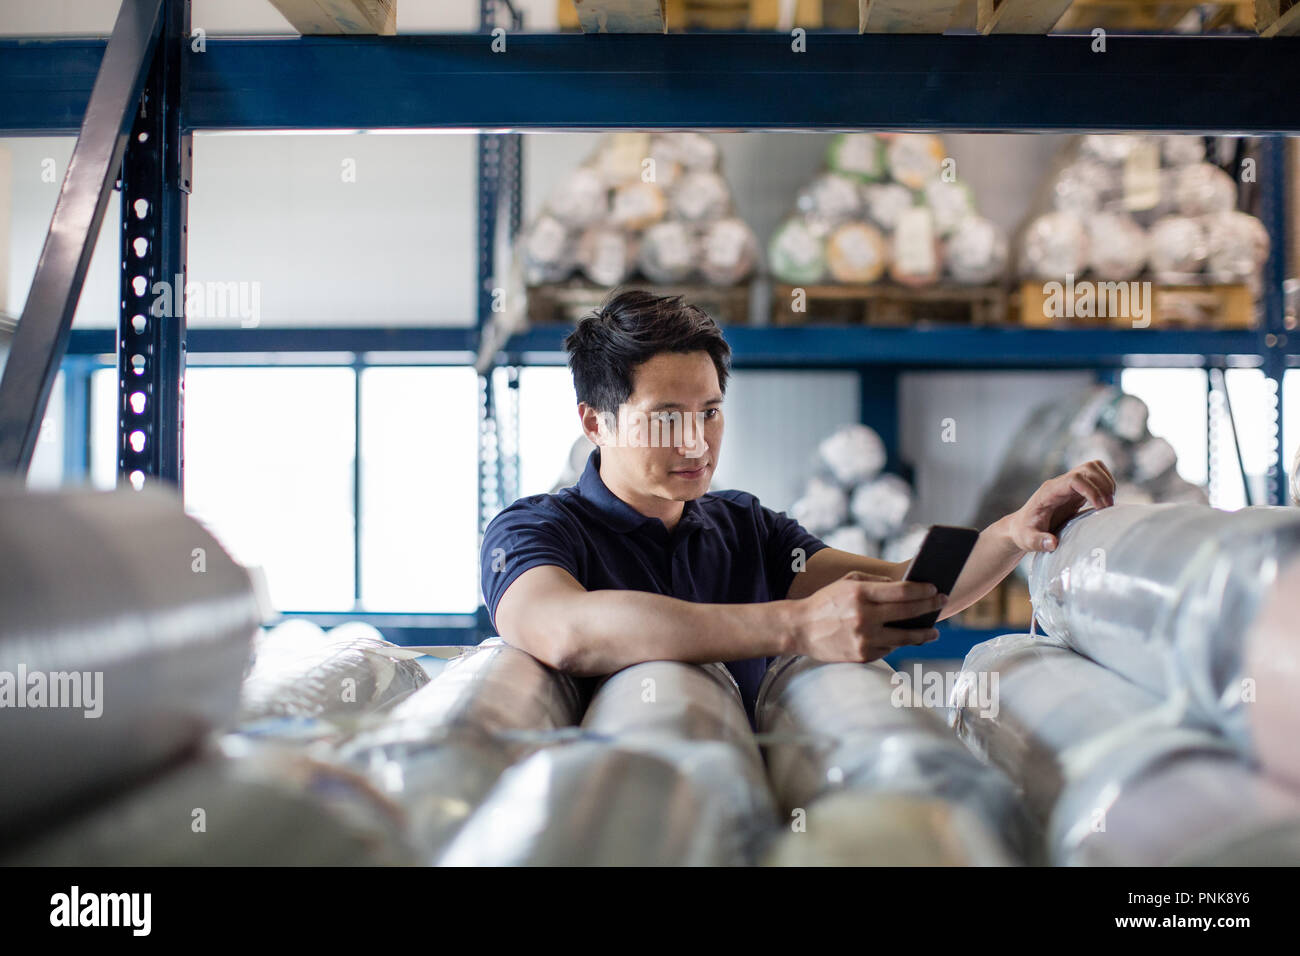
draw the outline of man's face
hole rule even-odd
[[[708,491],[718,460],[723,432],[722,394],[714,364],[707,351],[684,353],[660,353],[633,370],[633,392],[610,430],[601,431],[602,474],[609,468],[618,483],[642,495],[676,501],[695,499]]]

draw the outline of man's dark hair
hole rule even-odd
[[[601,307],[581,319],[576,327],[564,340],[574,381],[577,399],[602,412],[615,413],[633,392],[633,373],[635,368],[660,353],[707,352],[714,363],[721,390],[725,394],[730,367],[731,351],[715,321],[699,307],[686,303],[681,296],[658,296],[640,289],[611,294]]]

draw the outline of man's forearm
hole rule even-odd
[[[1026,552],[1017,547],[1012,540],[1009,529],[1012,518],[1008,515],[991,525],[982,532],[955,585],[939,619],[944,619],[969,607],[998,585],[1019,563]]]
[[[562,669],[575,674],[605,674],[644,660],[674,660],[700,663],[729,661],[787,653],[793,645],[795,636],[795,602],[788,600],[746,604],[701,604],[647,592],[624,590],[603,590],[584,593],[568,611]]]

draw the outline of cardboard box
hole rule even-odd
[[[269,0],[302,35],[334,35],[349,34],[392,35],[396,33],[396,0]]]

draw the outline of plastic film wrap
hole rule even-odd
[[[1221,738],[1198,730],[1171,728],[1151,731],[1130,739],[1107,752],[1106,759],[1066,787],[1051,818],[1049,842],[1053,862],[1059,865],[1115,866],[1218,865],[1229,847],[1249,855],[1236,861],[1256,865],[1295,865],[1300,862],[1295,836],[1300,834],[1300,796],[1266,780],[1238,758]],[[1279,827],[1292,830],[1292,840],[1271,848],[1261,836],[1275,833]]]
[[[1088,232],[1089,266],[1094,273],[1105,280],[1128,280],[1145,270],[1149,254],[1149,240],[1146,232],[1130,215],[1102,212],[1088,217],[1086,221]]]
[[[324,634],[299,622],[287,622],[259,636],[254,645],[254,658],[242,688],[241,722],[250,723],[268,718],[290,717],[338,719],[354,719],[393,705],[428,682],[428,674],[419,663],[367,625],[348,625]]]
[[[1066,275],[1081,275],[1089,260],[1089,248],[1087,231],[1079,217],[1068,212],[1054,212],[1040,216],[1031,222],[1025,231],[1021,269],[1026,276],[1048,279],[1062,280]]]
[[[1300,727],[1300,628],[1300,562],[1289,562],[1279,574],[1254,622],[1247,640],[1247,673],[1253,676],[1256,686],[1255,702],[1250,707],[1251,728],[1257,757],[1265,771],[1300,792],[1300,749],[1296,743],[1296,729]]]
[[[1184,216],[1165,216],[1155,222],[1150,231],[1150,262],[1156,279],[1161,282],[1174,283],[1191,281],[1201,272],[1208,254],[1208,243],[1203,228],[1197,220]]]
[[[399,811],[359,775],[285,749],[248,746],[246,741],[228,739],[181,766],[166,771],[87,814],[15,847],[3,860],[4,865],[79,866],[293,866],[410,865],[419,861],[415,851],[405,842]]]
[[[6,779],[0,790],[0,832],[22,827],[24,819],[64,810],[133,779],[193,747],[212,728],[227,724],[238,708],[239,687],[260,614],[249,577],[202,525],[184,513],[178,498],[158,488],[101,493],[84,491],[32,494],[11,485],[0,490],[0,548],[6,559],[0,582],[0,693],[6,697],[0,727],[0,760]]]
[[[759,692],[756,708],[759,730],[772,738],[765,751],[773,790],[784,811],[814,807],[828,794],[843,790],[864,794],[905,796],[962,806],[1013,851],[1006,855],[1025,856],[1029,851],[1030,827],[1013,785],[1001,772],[981,762],[960,744],[933,709],[924,706],[906,677],[885,664],[821,663],[805,657],[782,657],[770,667]]]
[[[1159,723],[1161,698],[1050,639],[1014,633],[975,646],[967,656],[953,693],[950,720],[958,735],[975,754],[1004,770],[1021,789],[1026,805],[1036,821],[1045,824],[1072,770],[1071,754],[1134,725],[1140,717]],[[996,708],[982,707],[980,699],[996,699]]]
[[[968,216],[957,225],[945,245],[944,260],[949,273],[957,282],[965,284],[981,284],[989,282],[1000,276],[1006,267],[1008,250],[1006,237],[991,220],[976,216]]]
[[[698,263],[699,245],[696,237],[686,224],[678,221],[668,221],[655,224],[645,231],[641,240],[638,262],[643,273],[654,282],[670,284],[683,281],[693,274]]]
[[[699,264],[700,273],[706,281],[714,285],[725,286],[734,285],[749,277],[753,272],[758,260],[758,244],[752,230],[742,219],[731,217],[712,222],[703,232],[700,238],[701,256]]]
[[[1226,283],[1256,281],[1268,255],[1270,244],[1268,233],[1260,220],[1248,214],[1233,210],[1205,216],[1202,222],[1207,238],[1207,273],[1212,281]]]
[[[1245,672],[1245,635],[1284,563],[1300,553],[1300,514],[1289,508],[1257,507],[1228,512],[1191,504],[1120,505],[1076,517],[1062,530],[1056,551],[1036,555],[1029,579],[1035,612],[1047,633],[1159,696],[1185,694],[1195,715],[1218,726],[1238,746],[1250,751],[1249,708],[1255,677]]]
[[[883,442],[874,430],[864,425],[847,425],[837,429],[819,444],[818,451],[822,461],[840,484],[849,487],[876,477],[882,470],[886,462],[886,453]]]
[[[828,532],[844,524],[848,518],[848,499],[844,491],[833,483],[814,477],[808,481],[804,493],[790,508],[790,514],[811,533],[815,535]]]
[[[893,474],[884,474],[857,487],[850,498],[850,511],[855,521],[871,537],[883,539],[897,534],[904,526],[913,504],[912,490],[905,480]]]

